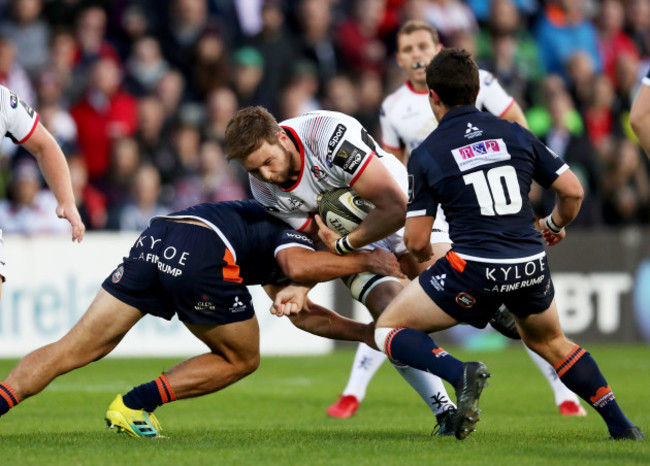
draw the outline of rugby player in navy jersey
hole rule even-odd
[[[373,327],[347,319],[310,301],[306,295],[310,284],[362,272],[401,277],[397,261],[393,255],[382,250],[340,256],[324,251],[316,251],[310,238],[268,215],[254,200],[196,205],[182,211],[152,219],[150,226],[139,236],[129,254],[106,280],[84,316],[61,340],[36,350],[23,358],[0,385],[0,416],[23,400],[40,392],[56,377],[101,358],[109,353],[144,315],[149,314],[169,320],[176,315],[192,333],[208,347],[209,352],[179,363],[154,380],[134,388],[123,397],[119,394],[106,412],[107,423],[134,437],[156,437],[161,428],[152,411],[162,404],[181,399],[200,396],[223,389],[256,370],[259,363],[259,329],[247,285],[261,284],[274,301],[272,312],[277,315],[287,315],[297,327],[320,336],[336,339],[373,342]]]
[[[634,132],[638,138],[647,155],[650,156],[650,68],[643,79],[641,88],[633,103],[630,113],[630,123]]]
[[[481,362],[461,362],[436,345],[428,334],[463,322],[483,329],[496,309],[503,304],[512,312],[524,343],[553,365],[562,382],[595,409],[604,419],[612,439],[645,439],[642,431],[628,420],[620,408],[608,383],[589,353],[565,337],[559,323],[552,282],[543,243],[551,246],[564,239],[566,226],[577,216],[584,194],[581,185],[569,167],[528,131],[518,125],[477,110],[474,105],[479,84],[477,67],[468,52],[456,49],[445,49],[426,68],[430,105],[440,125],[412,154],[408,167],[413,189],[405,226],[405,241],[408,249],[422,262],[429,260],[432,250],[429,238],[437,207],[440,203],[447,214],[453,249],[404,289],[388,306],[377,321],[375,335],[377,345],[392,359],[433,373],[448,381],[456,389],[457,409],[451,421],[458,439],[467,438],[478,421],[478,401],[490,372]],[[556,205],[548,217],[535,221],[528,194],[533,179],[556,193]]]

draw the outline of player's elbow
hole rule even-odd
[[[407,250],[413,254],[418,257],[425,252],[429,244],[429,238],[422,235],[413,234],[409,235],[405,235],[404,240]]]

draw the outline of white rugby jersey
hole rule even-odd
[[[281,122],[280,125],[297,146],[301,157],[301,170],[298,178],[294,185],[284,190],[279,186],[261,181],[249,175],[253,196],[268,212],[284,221],[297,230],[305,229],[310,221],[310,214],[317,212],[319,195],[324,192],[343,187],[352,187],[373,157],[377,157],[388,169],[406,194],[408,187],[406,169],[397,158],[381,149],[379,146],[356,119],[342,113],[329,111],[315,111]]]
[[[9,137],[15,144],[21,144],[29,138],[35,129],[39,119],[38,113],[6,87],[0,85],[0,135]]]
[[[427,91],[418,92],[407,82],[383,100],[380,115],[380,124],[382,132],[382,145],[394,151],[405,147],[408,155],[439,125],[429,104]],[[491,73],[484,70],[479,70],[479,82],[480,86],[475,106],[480,110],[484,109],[497,116],[501,117],[513,104],[514,100],[501,86]],[[443,210],[439,208],[436,215],[431,238],[432,243],[451,242],[448,232],[449,228]]]
[[[408,155],[438,126],[438,124],[429,104],[427,91],[420,92],[416,90],[407,82],[385,98],[382,104],[380,116],[380,122],[382,134],[382,143],[385,147],[396,150],[406,147]],[[479,77],[480,87],[475,106],[480,110],[486,110],[495,115],[501,117],[514,102],[513,98],[505,91],[491,73],[479,69]]]
[[[29,138],[35,129],[39,119],[39,115],[27,104],[6,87],[0,85],[0,136],[8,136],[15,144],[21,144]],[[6,277],[6,269],[4,259],[4,245],[2,237],[2,230],[0,230],[0,275],[3,281]]]

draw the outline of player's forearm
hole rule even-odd
[[[650,86],[643,85],[632,106],[630,113],[630,123],[634,132],[638,138],[647,155],[650,156]]]
[[[391,235],[401,228],[404,224],[406,212],[406,207],[396,202],[396,204],[382,208],[377,207],[373,209],[359,226],[348,235],[349,242],[355,249],[372,243],[378,241]]]
[[[556,204],[551,215],[552,215],[553,221],[559,226],[563,227],[568,225],[575,219],[579,212],[583,197],[577,194],[562,194],[558,193],[556,200]]]
[[[361,253],[356,253],[343,256],[339,256],[329,252],[321,251],[312,252],[308,260],[297,260],[287,261],[284,272],[287,277],[296,282],[303,283],[309,283],[327,281],[353,274],[368,271],[369,267],[369,258],[365,255]]]
[[[314,303],[310,302],[301,313],[289,316],[293,324],[299,328],[315,335],[327,338],[348,341],[355,341],[364,342],[375,349],[374,336],[374,324],[365,324],[343,317],[335,312]]]

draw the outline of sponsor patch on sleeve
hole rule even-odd
[[[332,164],[332,160],[334,156],[334,150],[339,143],[341,141],[347,130],[346,126],[342,124],[338,124],[335,129],[327,144],[327,148],[326,161],[331,168]]]
[[[12,93],[10,93],[10,107],[14,109],[16,109],[18,104],[18,100],[17,96]]]
[[[359,167],[366,156],[368,154],[348,141],[344,141],[333,159],[333,165],[339,166],[346,172],[353,175]]]

